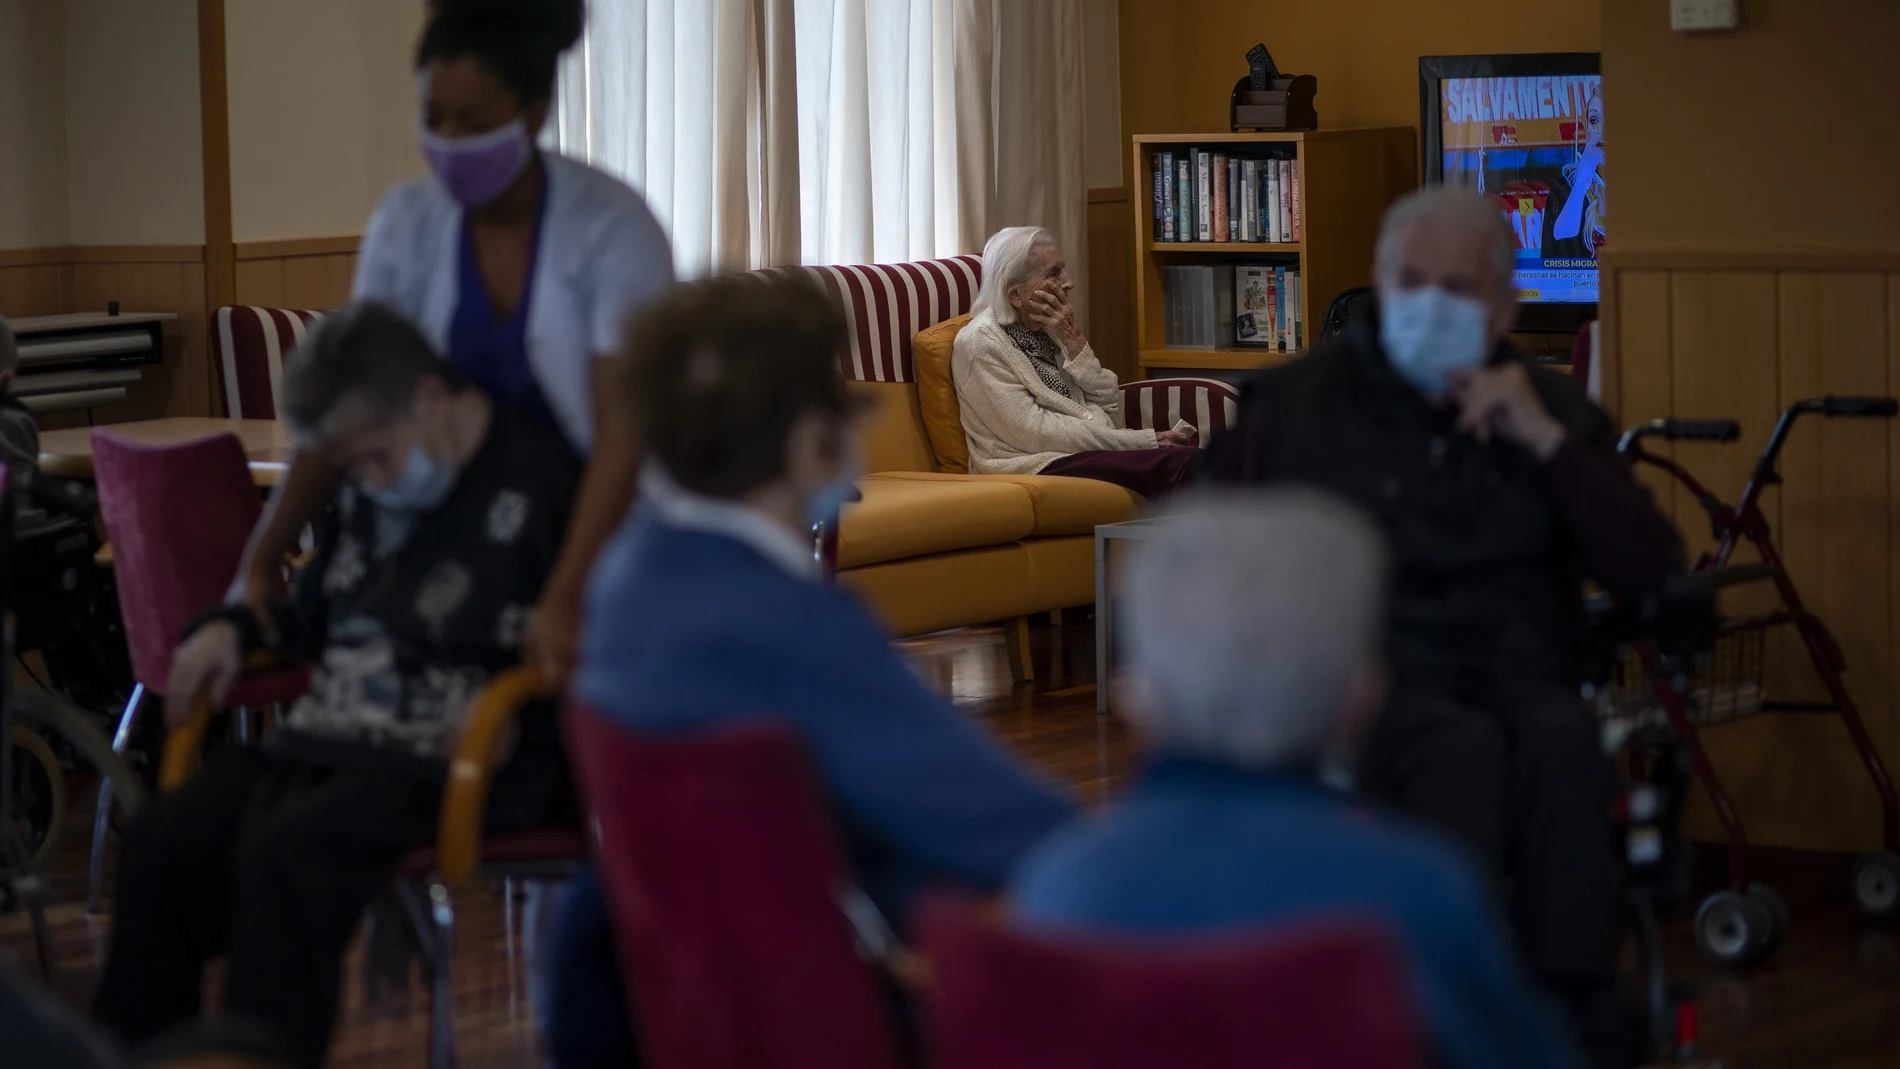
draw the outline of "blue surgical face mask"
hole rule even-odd
[[[808,501],[806,510],[808,522],[814,525],[835,522],[844,504],[856,498],[857,491],[855,483],[860,471],[856,450],[852,449],[847,451],[834,478],[816,490]]]
[[[363,494],[380,507],[391,512],[414,514],[431,511],[445,500],[454,486],[458,474],[454,467],[433,457],[418,443],[411,448],[397,477],[386,487],[376,487],[365,482],[361,484]]]
[[[1452,373],[1479,367],[1485,361],[1488,308],[1478,301],[1429,286],[1384,294],[1380,304],[1380,340],[1393,369],[1427,397],[1442,397],[1452,391]]]

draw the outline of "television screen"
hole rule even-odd
[[[1496,201],[1516,240],[1516,284],[1523,302],[1539,304],[1594,304],[1598,299],[1597,253],[1605,241],[1605,222],[1601,74],[1500,77],[1445,77],[1438,81],[1438,169],[1444,183],[1471,186]]]

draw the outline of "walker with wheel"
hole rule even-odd
[[[1639,741],[1674,741],[1686,750],[1695,776],[1712,803],[1728,839],[1728,886],[1707,896],[1697,910],[1693,932],[1698,946],[1712,962],[1732,965],[1755,961],[1772,952],[1784,938],[1788,913],[1777,893],[1752,879],[1747,836],[1731,799],[1699,740],[1698,729],[1769,712],[1838,714],[1880,797],[1884,848],[1861,855],[1854,866],[1851,887],[1855,901],[1867,916],[1882,919],[1900,918],[1900,828],[1894,788],[1842,677],[1846,667],[1841,648],[1822,620],[1806,606],[1776,546],[1759,498],[1767,487],[1781,483],[1776,461],[1795,423],[1802,416],[1893,419],[1900,403],[1889,397],[1828,397],[1795,402],[1781,415],[1737,502],[1725,503],[1673,459],[1643,450],[1644,439],[1733,442],[1741,432],[1735,420],[1658,420],[1631,428],[1619,443],[1619,452],[1632,462],[1654,465],[1686,488],[1710,516],[1715,545],[1694,563],[1693,573],[1719,577],[1718,586],[1772,582],[1781,608],[1761,615],[1719,618],[1711,648],[1688,666],[1661,656],[1653,643],[1636,643],[1614,681],[1596,696],[1607,720],[1621,722]],[[1761,686],[1766,633],[1781,626],[1794,628],[1828,696],[1825,701],[1767,700]],[[1733,567],[1729,561],[1743,540],[1754,546],[1761,562]]]

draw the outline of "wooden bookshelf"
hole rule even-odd
[[[1369,284],[1378,225],[1388,204],[1417,186],[1416,134],[1411,126],[1261,133],[1147,134],[1131,138],[1136,187],[1131,198],[1135,215],[1135,285],[1138,364],[1146,378],[1148,370],[1243,371],[1291,359],[1300,354],[1245,346],[1210,349],[1168,348],[1165,343],[1162,268],[1197,263],[1225,265],[1296,261],[1301,274],[1300,316],[1309,339],[1334,296],[1348,288]],[[1246,242],[1164,242],[1156,240],[1149,183],[1152,153],[1190,146],[1241,156],[1249,146],[1293,144],[1300,192],[1301,241],[1290,243]]]
[[[1138,365],[1145,369],[1166,369],[1172,371],[1191,369],[1222,371],[1246,371],[1291,360],[1302,354],[1297,351],[1288,352],[1257,347],[1221,347],[1212,349],[1190,348],[1166,348],[1138,351]]]

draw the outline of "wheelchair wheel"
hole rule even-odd
[[[1900,917],[1900,858],[1886,851],[1875,851],[1861,855],[1852,869],[1851,886],[1855,900],[1862,912],[1871,918],[1885,920]]]
[[[1774,921],[1766,904],[1755,897],[1731,890],[1717,891],[1705,898],[1695,915],[1693,933],[1697,946],[1708,960],[1718,965],[1735,966],[1754,962],[1763,955],[1771,938]]]
[[[24,725],[14,724],[11,730],[12,788],[13,796],[9,813],[29,861],[37,868],[57,845],[66,808],[66,788],[64,772],[57,757],[44,737]],[[4,856],[0,856],[0,866],[4,866]]]
[[[1771,925],[1768,939],[1761,952],[1763,957],[1771,956],[1784,944],[1790,922],[1786,904],[1779,894],[1770,886],[1760,883],[1751,883],[1747,889],[1748,896],[1759,902],[1767,909]]]

